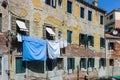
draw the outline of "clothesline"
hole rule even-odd
[[[26,36],[18,34],[17,37],[18,41],[23,42],[23,61],[39,60],[43,60],[43,61],[47,59],[47,55],[48,53],[48,57],[51,59],[55,59],[60,57],[60,48],[67,47],[67,41],[66,40],[64,41],[47,40],[44,40],[36,38],[30,37],[31,36]]]

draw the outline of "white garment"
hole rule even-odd
[[[60,48],[63,48],[63,41],[61,39],[59,42],[60,46]]]
[[[50,59],[54,59],[60,57],[60,48],[59,41],[54,41],[50,40],[52,41],[47,41],[48,53],[48,55]]]
[[[68,41],[64,40],[63,45],[63,47],[67,47],[67,42]]]
[[[18,33],[17,34],[17,38],[18,42],[22,42],[22,35]]]

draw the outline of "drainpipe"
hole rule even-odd
[[[10,53],[11,51],[10,52],[11,47],[11,43],[10,42],[11,38],[10,34],[11,36],[11,17],[10,4],[9,0],[7,0],[8,6],[8,68],[7,72],[8,76],[8,80],[10,80]]]

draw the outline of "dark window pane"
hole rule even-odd
[[[72,2],[68,1],[67,2],[67,11],[68,13],[72,13]]]
[[[58,0],[58,5],[61,6],[62,4],[62,0]]]
[[[72,31],[67,30],[67,41],[68,43],[72,43]]]
[[[92,21],[92,12],[90,11],[88,11],[88,20],[91,21]]]
[[[108,50],[114,50],[115,48],[114,49],[114,44],[115,43],[112,42],[108,43]]]
[[[105,47],[105,39],[104,38],[100,38],[100,47],[106,48]]]
[[[0,32],[2,32],[2,14],[0,14]]]
[[[84,8],[81,7],[80,10],[80,17],[83,18],[84,18]]]
[[[46,64],[46,70],[48,71],[52,71],[56,66],[57,68],[57,60],[56,59],[52,60],[53,59],[47,59]]]
[[[109,65],[112,66],[114,66],[114,59],[110,59],[109,61]]]
[[[73,58],[67,58],[67,65],[68,69],[70,69],[74,70],[75,68],[75,59]]]
[[[100,16],[100,24],[103,24],[103,16]]]
[[[0,76],[2,72],[2,60],[1,62],[2,58],[0,56]]]

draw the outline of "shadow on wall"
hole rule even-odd
[[[27,61],[26,66],[28,69],[34,72],[39,73],[44,73],[44,61]]]

